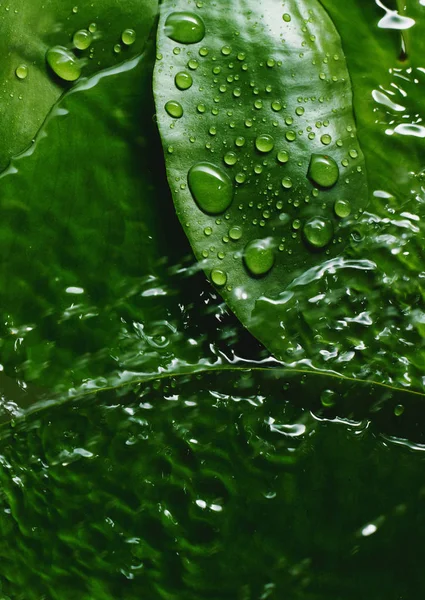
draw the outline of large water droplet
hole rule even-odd
[[[253,276],[262,276],[268,273],[273,266],[275,258],[273,249],[269,239],[256,239],[247,244],[244,250],[244,260],[247,268]]]
[[[73,43],[75,47],[79,50],[86,50],[91,45],[93,38],[92,34],[87,30],[79,30],[74,34],[73,39]]]
[[[263,153],[267,153],[271,151],[273,149],[274,145],[274,140],[270,135],[266,134],[262,134],[257,137],[255,141],[255,145],[258,151],[262,152]]]
[[[332,223],[328,219],[321,217],[313,217],[307,221],[304,227],[304,234],[305,238],[310,245],[316,248],[322,248],[329,244],[332,239],[334,232]]]
[[[308,171],[308,175],[311,180],[319,186],[325,188],[329,188],[335,185],[339,177],[339,171],[338,166],[334,159],[326,155],[313,154],[310,163]]]
[[[181,118],[183,115],[183,109],[180,103],[176,101],[169,101],[165,104],[165,108],[167,112],[171,117],[176,118]]]
[[[190,169],[188,176],[188,181],[191,192],[199,207],[205,212],[211,214],[219,214],[225,211],[230,205],[232,201],[234,192],[233,185],[229,177],[224,170],[214,165],[207,162],[199,162]]]
[[[167,18],[165,24],[165,34],[171,39],[177,42],[185,44],[191,44],[200,42],[205,37],[205,26],[203,20],[196,14],[188,11],[171,13]]]
[[[211,279],[214,284],[220,287],[225,285],[227,282],[227,276],[226,272],[220,269],[213,269],[211,272]]]
[[[178,89],[182,90],[186,90],[190,88],[192,86],[193,82],[192,76],[188,73],[183,71],[178,73],[177,73],[175,77],[175,84]]]
[[[66,81],[75,81],[81,76],[81,62],[77,60],[74,54],[66,48],[61,46],[55,46],[48,50],[46,54],[46,58],[47,62],[57,76]]]

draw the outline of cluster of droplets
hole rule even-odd
[[[241,160],[238,151],[246,145],[246,137],[238,135],[234,140],[235,150],[227,149],[223,155],[224,168],[210,161],[197,162],[188,172],[188,182],[190,191],[199,208],[206,214],[212,216],[222,215],[232,206],[236,190],[247,182],[247,167],[237,171],[232,181],[225,167],[234,167]],[[205,35],[205,25],[201,17],[191,12],[184,11],[171,13],[165,21],[165,33],[170,39],[181,44],[193,44],[201,42]],[[271,236],[252,240],[245,244],[242,254],[245,267],[252,276],[259,277],[267,275],[274,268],[276,244]],[[300,231],[307,246],[313,250],[321,250],[327,248],[334,238],[334,219],[319,215],[308,218],[303,224],[299,218],[292,221],[293,238]],[[316,199],[320,191],[325,192],[336,185],[340,177],[340,170],[336,160],[327,154],[318,152],[311,155],[306,176],[314,186],[312,196]],[[236,84],[232,92],[233,98],[242,106],[240,98],[243,94],[238,75],[231,72],[221,84],[218,77],[223,70],[218,64],[212,67],[213,84],[217,86],[218,95],[213,98],[212,115],[219,115],[220,96],[228,92],[228,84]],[[258,156],[266,158],[274,151],[278,164],[287,165],[291,153],[286,149],[276,147],[275,136],[267,132],[257,134],[252,143]],[[198,60],[190,57],[186,70],[180,70],[173,76],[176,89],[183,92],[191,88],[194,82],[193,73],[199,66]],[[297,130],[292,116],[288,114],[284,120],[288,128],[284,134],[285,141],[292,144],[303,131]],[[180,119],[185,111],[180,101],[172,99],[165,103],[165,110],[172,119]],[[340,219],[347,218],[351,213],[350,201],[340,199],[334,202],[334,216]],[[227,284],[228,276],[222,268],[215,268],[209,273],[214,284],[221,287]],[[264,101],[258,97],[253,102],[254,116],[245,119],[245,127],[249,130],[258,119],[255,115],[263,109]],[[301,104],[310,100],[324,103],[325,97],[300,98],[294,112],[296,118],[303,118],[306,109]],[[334,143],[339,149],[344,145],[342,140],[333,140],[329,133],[325,132],[318,138],[324,149]],[[232,228],[223,238],[223,242],[238,241],[243,238],[242,228]],[[277,99],[270,99],[269,105],[275,114],[287,109],[286,104]],[[293,188],[294,180],[285,173],[281,180],[281,186],[286,192]],[[266,208],[262,213],[262,219],[253,219],[253,224],[264,226],[272,212]],[[270,69],[281,66],[283,62],[270,58],[259,65]],[[246,54],[240,51],[235,58],[240,62],[242,71],[247,71]],[[267,159],[253,166],[254,173],[260,175],[268,164]],[[203,101],[196,105],[198,115],[206,115],[207,107]],[[317,135],[312,126],[306,126],[308,140],[313,141]],[[222,57],[231,57],[232,49],[228,44],[221,48]],[[217,134],[217,126],[208,125],[208,134],[213,140]],[[209,55],[209,50],[205,45],[198,50],[201,59]],[[316,130],[329,126],[329,120],[315,122]],[[254,96],[259,95],[259,89],[252,80],[250,84]],[[358,151],[353,148],[349,153],[349,159],[358,159]],[[283,223],[291,219],[286,213],[281,213],[279,219]],[[204,233],[207,238],[213,233],[212,227],[205,227]],[[288,24],[291,20],[290,14],[284,13],[283,20]],[[349,163],[348,157],[341,161],[342,167],[347,167]],[[214,152],[212,142],[206,142],[206,148]],[[268,84],[265,90],[269,95],[274,89]],[[284,204],[279,200],[275,205],[280,211]],[[177,56],[182,50],[175,46],[173,53]],[[327,65],[331,57],[326,55],[322,62]],[[274,189],[269,182],[265,195]],[[295,208],[299,205],[299,199],[291,200]],[[218,258],[224,259],[225,252],[217,252]],[[320,72],[320,80],[327,80],[327,76]],[[235,122],[231,119],[228,127],[235,128]],[[170,145],[167,152],[172,153],[175,149]],[[206,259],[209,254],[205,249],[202,254]],[[227,114],[231,118],[234,112],[228,109]],[[349,127],[350,136],[354,138],[353,129]],[[284,245],[279,243],[278,249],[283,251]],[[338,61],[340,56],[334,55],[333,60]],[[190,142],[194,142],[196,137],[190,136]],[[273,125],[277,128],[278,122],[273,120]],[[233,68],[233,62],[229,62],[229,68]],[[306,197],[304,202],[309,202],[310,197]],[[215,223],[222,223],[219,217]],[[187,188],[183,182],[181,189]]]
[[[96,23],[91,23],[86,29],[79,29],[73,34],[72,41],[72,47],[57,45],[50,48],[46,54],[46,59],[47,63],[56,76],[62,80],[68,82],[73,82],[79,79],[82,73],[84,66],[87,62],[87,56],[84,54],[87,50],[89,59],[94,58],[94,51],[93,42],[99,35]],[[126,29],[122,32],[120,42],[114,45],[113,50],[115,54],[119,54],[122,49],[122,45],[129,47],[133,45],[136,40],[136,32],[132,29]],[[75,15],[78,11],[78,7],[74,7],[72,11]],[[23,78],[16,70],[16,74],[19,78]]]

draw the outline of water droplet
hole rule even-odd
[[[220,269],[213,269],[210,274],[211,280],[215,285],[220,287],[225,285],[227,282],[227,273]]]
[[[293,183],[290,177],[286,177],[282,179],[281,184],[284,189],[288,189],[292,188]]]
[[[205,162],[199,162],[190,169],[188,176],[188,181],[191,192],[199,207],[205,212],[211,214],[219,214],[225,211],[231,204],[233,197],[233,186],[230,179],[224,170],[212,164]]]
[[[127,46],[129,46],[133,44],[136,40],[136,32],[132,29],[125,29],[122,34],[121,37],[123,43]]]
[[[195,59],[190,59],[188,62],[188,68],[192,70],[196,70],[199,66],[199,62]]]
[[[336,394],[333,390],[327,389],[322,392],[320,398],[322,405],[327,408],[330,407],[334,406],[336,402]]]
[[[404,405],[400,404],[399,404],[394,408],[394,412],[395,416],[400,416],[404,413],[405,409]]]
[[[304,114],[305,110],[303,107],[299,106],[300,107],[297,107],[295,111],[298,116],[302,116]]]
[[[291,130],[286,132],[285,136],[287,140],[288,141],[292,142],[295,141],[296,137],[296,133],[293,131]]]
[[[121,53],[122,48],[120,44],[115,44],[113,48],[114,52],[114,53],[118,54]]]
[[[91,33],[95,33],[97,29],[97,27],[96,22],[95,24],[94,22],[90,24],[88,29]]]
[[[238,136],[235,141],[235,145],[238,147],[243,147],[245,145],[245,141],[246,141],[244,137],[240,136]]]
[[[73,39],[73,43],[75,47],[79,50],[85,50],[90,47],[92,42],[93,38],[92,34],[87,30],[83,29],[84,30],[79,30],[74,34]]]
[[[278,101],[273,101],[271,105],[273,111],[278,112],[282,110],[282,104]]]
[[[349,152],[350,157],[353,159],[357,158],[358,157],[358,153],[355,149],[351,149]]]
[[[273,58],[268,58],[270,59],[267,59],[266,63],[269,68],[273,68],[275,66],[276,62]]]
[[[310,163],[308,171],[308,175],[311,180],[319,186],[325,188],[329,188],[335,185],[339,177],[339,171],[338,166],[334,159],[325,155],[313,154]]]
[[[256,99],[254,103],[254,107],[258,110],[259,110],[263,107],[263,103],[260,99]]]
[[[230,151],[226,153],[224,157],[224,161],[228,166],[232,166],[235,165],[238,159],[238,158],[235,152]]]
[[[207,237],[211,235],[213,230],[212,229],[211,227],[206,227],[204,230],[205,237],[206,235]]]
[[[200,42],[205,37],[205,26],[203,20],[196,14],[188,11],[171,13],[167,18],[165,24],[165,34],[171,39],[179,43],[186,44],[192,44]]]
[[[55,46],[48,50],[46,54],[46,58],[47,62],[56,75],[65,81],[75,81],[81,76],[81,62],[77,60],[74,54],[66,48],[61,46]]]
[[[178,73],[177,73],[175,77],[175,84],[178,89],[183,91],[188,89],[192,86],[193,82],[192,76],[189,73],[182,71]]]
[[[261,134],[256,138],[255,143],[257,150],[263,153],[267,153],[271,151],[273,149],[274,145],[274,140],[270,135],[266,134]]]
[[[223,46],[221,50],[222,54],[226,56],[230,55],[231,51],[231,50],[230,46],[226,45],[224,46]]]
[[[76,14],[78,13],[78,6],[74,6],[72,10],[73,13]]]
[[[291,17],[288,13],[284,13],[282,17],[285,22],[289,22],[291,21]]]
[[[229,236],[233,241],[237,241],[242,238],[243,232],[242,228],[238,226],[233,226],[229,231]]]
[[[237,183],[242,184],[246,181],[246,175],[242,172],[240,172],[236,174],[235,179]]]
[[[209,53],[209,49],[206,47],[201,47],[199,51],[199,55],[203,57],[206,57]]]
[[[29,72],[27,65],[23,64],[17,67],[15,73],[18,78],[18,79],[23,80],[28,76],[28,72]]]
[[[329,134],[325,134],[321,136],[321,140],[322,144],[327,145],[329,145],[331,143],[332,139],[330,135]]]
[[[287,151],[283,150],[282,150],[278,152],[277,157],[278,162],[279,162],[282,164],[284,164],[288,162],[289,158],[289,154]]]
[[[300,229],[301,225],[301,221],[299,219],[295,219],[292,224],[292,228],[296,231]]]
[[[336,215],[341,218],[345,218],[349,216],[351,212],[351,206],[349,202],[344,200],[337,200],[334,206],[334,210]]]
[[[244,250],[244,257],[245,265],[252,275],[257,276],[262,276],[268,273],[273,267],[275,258],[273,249],[268,239],[260,240],[262,239],[256,239],[247,244]]]
[[[309,219],[304,226],[304,234],[305,238],[310,245],[316,248],[322,248],[329,244],[332,239],[334,231],[331,221],[322,217],[314,217]]]
[[[183,108],[179,102],[175,101],[168,101],[165,105],[165,109],[170,116],[174,118],[181,118],[183,115]]]

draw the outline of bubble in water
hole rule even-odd
[[[339,176],[339,171],[338,166],[334,159],[326,155],[313,154],[309,165],[308,176],[311,180],[319,186],[325,188],[329,188],[333,186],[337,183]]]
[[[268,273],[273,267],[275,258],[273,249],[268,239],[256,239],[247,244],[244,250],[244,257],[245,265],[252,275],[257,276],[262,276]]]
[[[306,222],[303,230],[306,241],[312,246],[316,248],[323,248],[329,244],[332,239],[334,231],[332,223],[328,219],[321,217],[313,217]]]
[[[47,62],[56,75],[65,81],[71,82],[77,80],[81,74],[81,63],[70,50],[62,46],[56,46],[49,49],[46,54],[46,58]]]
[[[23,64],[21,65],[20,65],[16,68],[15,73],[18,78],[18,79],[23,80],[28,76],[29,69],[28,69],[27,65]]]
[[[210,275],[212,282],[216,285],[220,287],[225,285],[227,282],[227,276],[226,272],[220,269],[213,269]]]
[[[205,37],[205,26],[203,21],[200,16],[188,11],[171,13],[167,18],[165,24],[165,34],[171,39],[179,43],[186,44],[192,44],[200,42]]]
[[[201,210],[209,214],[219,214],[225,211],[231,204],[233,197],[233,185],[230,179],[224,170],[208,162],[199,162],[190,169],[188,176],[188,181],[191,192],[194,198]]]
[[[183,115],[183,108],[179,102],[175,101],[168,101],[165,105],[165,109],[170,116],[174,118],[181,118]]]
[[[344,218],[348,217],[351,213],[351,206],[350,202],[343,200],[338,200],[335,202],[334,209],[335,213],[338,217],[343,218]]]
[[[176,87],[180,90],[186,90],[190,88],[192,86],[193,82],[192,76],[188,73],[183,71],[178,73],[177,73],[175,77],[175,83]]]
[[[92,42],[93,38],[92,34],[87,30],[83,29],[84,30],[79,30],[74,34],[73,39],[73,43],[75,47],[79,50],[85,50],[90,47]]]
[[[121,38],[123,43],[127,46],[129,46],[133,44],[136,40],[136,32],[132,29],[125,29],[122,33]]]
[[[233,241],[237,241],[242,238],[243,232],[242,228],[238,226],[233,226],[229,231],[229,236]]]
[[[273,149],[274,145],[274,140],[270,135],[266,134],[262,134],[257,137],[255,141],[255,145],[258,151],[262,152],[263,153],[267,153],[271,151]]]

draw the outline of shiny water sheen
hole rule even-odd
[[[393,389],[421,389],[425,359],[421,344],[424,333],[422,241],[425,235],[422,216],[423,172],[408,166],[395,165],[409,189],[401,203],[390,177],[372,191],[369,211],[355,216],[346,206],[334,208],[343,228],[355,225],[348,254],[329,259],[324,248],[321,266],[306,270],[301,266],[288,289],[278,298],[261,298],[280,310],[275,334],[286,340],[286,360],[278,363],[238,323],[194,261],[174,214],[163,170],[161,150],[153,128],[153,107],[140,96],[143,61],[134,61],[82,86],[54,109],[34,145],[2,175],[4,213],[0,225],[2,323],[0,345],[0,597],[5,600],[141,600],[227,600],[334,599],[409,600],[425,593],[421,551],[425,534],[424,508],[425,406],[423,397]],[[409,72],[398,65],[390,74],[390,84],[369,91],[379,112],[379,131],[388,136],[388,153],[399,136],[420,140],[417,110],[409,107],[410,91],[423,80],[423,71]],[[33,176],[32,166],[37,170],[57,155],[81,137],[81,177],[72,188]],[[118,168],[113,173],[116,189],[101,183],[111,164],[109,151],[119,155],[125,148],[128,179],[141,172],[143,179],[129,194]],[[80,120],[86,107],[100,101],[115,107],[103,132]],[[247,244],[243,230],[227,223],[228,245],[240,261],[236,243]],[[408,23],[380,4],[380,29]],[[374,384],[360,382],[378,380],[387,361],[391,361],[393,379]],[[337,376],[349,362],[358,379],[349,382]],[[375,354],[365,342],[369,336],[380,340],[381,353]],[[110,131],[119,132],[124,142],[111,147]],[[123,82],[127,73],[137,81],[136,93]],[[304,223],[293,224],[289,234],[302,235]],[[275,143],[283,165],[289,158]],[[226,285],[225,278],[215,273],[216,283]],[[68,164],[61,164],[68,182]]]

